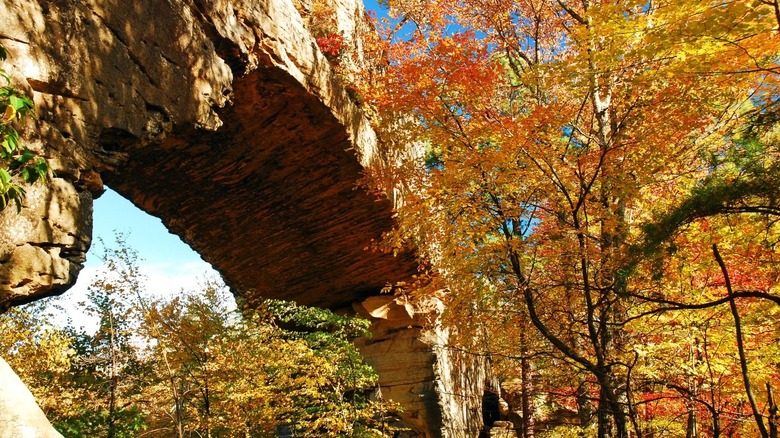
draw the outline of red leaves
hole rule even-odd
[[[322,37],[316,38],[316,43],[321,51],[329,60],[334,61],[345,51],[345,40],[343,36],[334,32]]]

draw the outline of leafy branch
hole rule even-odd
[[[0,211],[12,202],[16,205],[17,212],[21,210],[22,202],[25,192],[23,188],[16,183],[17,178],[29,183],[46,180],[49,169],[47,161],[32,152],[21,144],[18,132],[14,126],[15,122],[22,122],[28,117],[35,117],[34,106],[32,101],[11,85],[10,75],[0,67],[0,81],[5,81],[5,85],[0,87]],[[0,61],[7,60],[7,50],[0,44]]]

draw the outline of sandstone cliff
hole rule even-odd
[[[382,396],[400,404],[404,411],[401,416],[406,425],[413,430],[408,436],[438,437],[476,437],[483,425],[483,393],[485,388],[498,388],[498,383],[491,374],[489,362],[484,356],[471,355],[449,347],[449,330],[441,325],[438,318],[442,311],[441,302],[435,299],[424,300],[413,305],[403,298],[384,295],[372,297],[354,305],[357,314],[370,320],[372,324],[370,338],[357,340],[357,344],[368,361],[380,375]]]
[[[0,34],[11,53],[11,70],[35,100],[40,116],[27,132],[29,141],[49,158],[56,173],[55,190],[32,197],[23,220],[5,215],[0,258],[15,269],[2,277],[2,302],[21,302],[37,294],[55,293],[71,282],[89,244],[88,212],[92,196],[101,193],[103,180],[146,211],[157,216],[219,270],[236,290],[296,299],[304,303],[331,307],[350,303],[355,296],[375,293],[388,282],[404,279],[415,269],[410,257],[394,258],[363,249],[391,225],[390,204],[354,188],[364,166],[377,156],[375,135],[304,27],[301,16],[290,1],[188,1],[0,2]],[[350,17],[362,13],[359,5],[352,4]],[[30,231],[10,233],[12,223]]]

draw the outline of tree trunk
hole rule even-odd
[[[586,385],[584,381],[578,386],[576,395],[577,409],[577,414],[582,428],[588,427],[592,421],[593,411],[592,404],[589,399]]]
[[[760,433],[763,438],[769,438],[769,434],[763,421],[763,418],[757,407],[750,382],[742,332],[741,320],[736,305],[730,280],[726,266],[719,252],[716,243],[712,247],[714,256],[723,273],[727,291],[729,298],[729,303],[735,326],[735,333],[741,370],[745,391],[752,410],[752,413]]]
[[[690,400],[690,404],[688,408],[688,412],[686,434],[686,438],[699,438],[698,429],[698,423],[695,408],[694,402]]]
[[[521,375],[522,379],[521,388],[521,399],[523,415],[522,418],[522,428],[523,438],[535,438],[535,421],[533,399],[534,388],[533,379],[533,369],[529,359],[523,356],[521,360]]]
[[[766,385],[769,408],[769,434],[770,438],[778,438],[778,407],[775,403],[772,390],[771,384],[767,381]]]
[[[628,438],[627,417],[624,409],[617,397],[615,386],[610,375],[606,370],[602,370],[596,373],[600,388],[599,396],[598,417],[598,438]]]
[[[208,359],[209,351],[207,347],[204,353],[204,362],[203,366],[204,374],[204,386],[205,384],[204,404],[206,420],[206,438],[211,438],[211,426],[210,419],[211,421],[210,401],[211,403],[210,397]]]
[[[713,438],[720,438],[720,437],[722,433],[720,425],[719,412],[718,414],[717,410],[713,410],[712,416],[713,420]]]
[[[180,400],[177,394],[177,391],[174,391],[175,407],[176,434],[176,438],[184,438],[183,415],[183,400]],[[173,377],[171,375],[171,385],[175,387],[175,382]]]
[[[114,438],[116,433],[115,431],[116,415],[116,395],[118,383],[118,372],[117,355],[115,337],[113,316],[110,308],[108,312],[109,326],[109,337],[110,359],[110,378],[109,409],[107,423],[107,438]]]
[[[612,424],[611,419],[608,413],[607,405],[608,405],[606,393],[607,389],[602,385],[600,389],[598,406],[597,409],[597,419],[598,423],[597,434],[598,438],[608,438],[611,436]]]

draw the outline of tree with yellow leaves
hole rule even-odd
[[[198,290],[180,291],[169,297],[149,297],[135,251],[119,235],[115,244],[103,250],[104,271],[93,280],[85,307],[99,322],[94,334],[54,324],[45,304],[35,303],[0,315],[0,350],[34,394],[57,430],[67,437],[95,436],[116,437],[154,437],[303,436],[384,437],[395,433],[384,417],[393,404],[372,398],[378,375],[364,362],[351,339],[366,335],[367,321],[278,301],[266,301],[261,309],[234,309],[230,292],[218,279],[206,279]]]
[[[554,0],[438,1],[390,0],[391,15],[374,52],[382,55],[379,68],[367,77],[366,95],[379,112],[378,127],[396,165],[373,172],[380,189],[402,193],[398,229],[384,242],[391,247],[414,245],[430,270],[428,289],[448,302],[448,314],[463,333],[478,310],[516,318],[512,326],[532,328],[552,350],[547,357],[569,368],[571,387],[559,389],[576,402],[582,429],[600,437],[644,436],[655,433],[638,410],[657,391],[649,377],[638,375],[641,347],[648,339],[649,320],[669,313],[732,304],[733,328],[718,335],[740,339],[740,314],[752,309],[749,296],[775,303],[778,266],[776,260],[778,151],[777,132],[780,25],[777,1],[642,1]],[[747,409],[756,431],[767,437],[766,411],[753,402]],[[480,345],[497,334],[476,330],[461,334],[463,342]],[[410,143],[425,148],[426,160],[405,159]],[[721,267],[711,249],[714,243],[725,253]],[[729,269],[737,290],[726,289]],[[520,336],[511,327],[499,335]],[[528,357],[519,351],[506,357]],[[525,438],[535,433],[526,426]],[[594,405],[592,424],[588,406]]]

